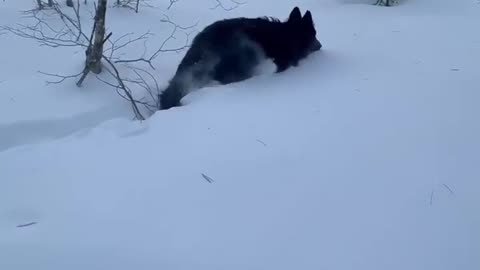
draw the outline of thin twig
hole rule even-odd
[[[31,226],[37,224],[37,222],[29,222],[31,223],[21,224],[20,224],[15,227],[19,228]]]
[[[453,191],[448,185],[444,184],[443,185],[450,193],[451,194],[453,195],[455,193]]]
[[[210,177],[202,173],[201,176],[202,174],[202,176],[207,182],[212,183],[215,181]]]
[[[179,26],[179,25],[174,23],[170,20],[168,16],[164,15],[165,18],[161,20],[161,22],[171,24],[173,28],[169,36],[162,42],[160,46],[151,56],[147,57],[142,57],[134,59],[126,59],[116,60],[115,63],[128,63],[143,62],[148,64],[151,68],[155,70],[155,68],[151,62],[161,53],[168,52],[178,52],[183,50],[189,47],[189,39],[190,33],[186,33],[187,38],[184,46],[179,47],[170,49],[165,49],[166,44],[171,40],[175,39],[175,35],[179,29],[182,30],[187,30],[192,28],[196,26],[198,22],[194,25],[186,27]]]
[[[176,3],[180,1],[181,0],[170,0],[170,3],[168,7],[167,6],[167,10],[168,10]]]
[[[145,120],[145,118],[140,111],[133,97],[130,92],[125,85],[123,81],[117,68],[116,67],[107,57],[103,56],[103,59],[110,65],[113,70],[115,74],[114,75],[117,80],[119,84],[119,86],[124,92],[130,101],[135,114],[136,118],[140,120]]]
[[[61,83],[67,79],[76,78],[82,74],[82,72],[72,75],[63,75],[55,74],[39,71],[38,72],[38,73],[49,76],[58,78],[58,80],[56,81],[47,81],[47,84],[57,84]]]
[[[262,144],[266,147],[268,145],[266,143],[258,139],[256,139],[256,141]]]
[[[226,11],[231,11],[237,8],[241,5],[246,4],[246,2],[241,2],[234,0],[230,0],[230,2],[234,3],[234,5],[230,7],[228,7],[220,0],[215,0],[216,4],[215,6],[210,9],[216,9],[220,7],[222,9]]]

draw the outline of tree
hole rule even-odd
[[[92,33],[93,39],[93,44],[91,40],[86,52],[86,63],[85,67],[84,76],[86,76],[90,71],[98,75],[102,71],[101,61],[103,54],[103,46],[106,40],[105,37],[105,27],[107,4],[107,0],[98,0],[98,4],[96,12],[94,25]]]

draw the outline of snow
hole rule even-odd
[[[41,48],[37,43],[8,34],[1,35],[0,66],[0,269],[12,270],[101,269],[389,269],[480,270],[480,141],[479,102],[480,39],[478,32],[480,5],[475,0],[430,0],[404,1],[398,6],[386,8],[366,5],[366,1],[323,0],[307,1],[251,1],[232,11],[212,10],[216,2],[205,0],[182,0],[167,11],[168,1],[156,4],[156,8],[141,8],[139,15],[127,9],[109,8],[107,22],[114,35],[151,31],[157,34],[147,44],[153,50],[169,32],[159,21],[163,13],[184,26],[198,23],[197,30],[214,21],[225,17],[270,15],[285,18],[294,5],[312,10],[323,50],[282,74],[266,73],[237,84],[207,87],[184,98],[185,106],[157,112],[145,121],[133,121],[130,106],[111,88],[91,77],[78,89],[72,81],[45,85],[46,76],[36,71],[71,74],[81,71],[84,54],[80,48]],[[183,53],[163,53],[155,62],[154,74],[163,87],[168,82]],[[22,1],[0,2],[0,25],[22,22],[20,11],[31,8],[34,2]],[[132,46],[126,53],[135,57],[144,48]],[[172,42],[172,48],[185,41],[180,39]]]

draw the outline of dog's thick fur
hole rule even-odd
[[[169,85],[159,96],[160,102],[160,109],[167,109],[181,105],[180,100],[193,89],[203,87],[213,81],[225,84],[241,81],[254,76],[255,69],[263,60],[270,59],[277,65],[277,72],[281,72],[292,66],[297,66],[300,60],[306,57],[311,53],[319,50],[322,46],[316,37],[316,32],[311,12],[307,11],[303,17],[299,8],[295,7],[291,12],[288,21],[282,22],[274,18],[237,18],[218,21],[208,26],[195,37],[191,46],[182,60],[177,69],[175,76],[170,80]]]

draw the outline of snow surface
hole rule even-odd
[[[329,0],[265,0],[251,1],[232,11],[212,10],[215,0],[182,0],[167,11],[168,1],[158,1],[157,8],[142,8],[138,15],[127,9],[109,8],[107,22],[115,35],[131,32],[142,33],[149,30],[158,35],[148,43],[153,49],[169,32],[159,21],[163,13],[182,25],[198,23],[197,30],[218,19],[239,16],[276,16],[284,19],[295,4],[313,12],[323,50],[282,74],[266,73],[241,83],[206,88],[185,97],[186,106],[158,112],[143,122],[133,121],[129,105],[110,88],[90,77],[80,89],[71,81],[46,86],[46,77],[36,71],[70,74],[80,71],[84,55],[80,48],[41,48],[37,43],[8,34],[0,35],[0,270],[186,269],[287,269],[480,270],[480,34],[480,3],[475,0],[410,0],[389,8],[367,5],[365,1]],[[20,11],[32,8],[33,1],[0,1],[0,26],[22,21]],[[184,52],[163,54],[155,61],[157,79],[165,86]],[[139,51],[132,47],[127,53],[134,55]]]

